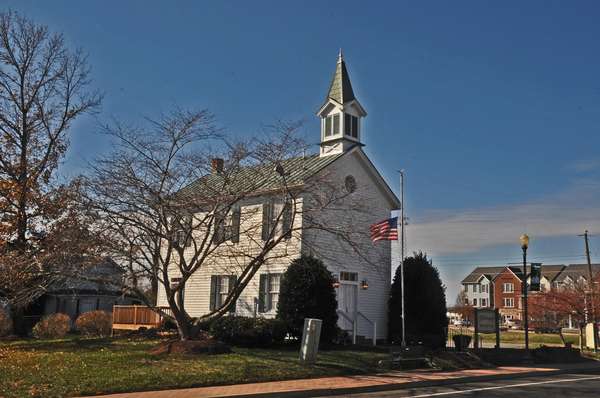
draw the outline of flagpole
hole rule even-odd
[[[401,270],[401,306],[402,336],[401,345],[402,349],[406,347],[405,332],[405,300],[404,277],[404,247],[405,243],[404,224],[404,170],[400,170],[401,196],[401,260],[400,264]]]

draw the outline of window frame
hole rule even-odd
[[[333,136],[339,135],[341,131],[341,120],[340,113],[335,113],[337,114],[333,114],[332,133]]]
[[[329,116],[325,117],[324,124],[325,122],[324,129],[324,135],[325,137],[329,137],[333,135],[333,126],[332,115],[327,115]]]
[[[340,271],[339,276],[339,280],[340,282],[349,283],[358,283],[359,279],[358,274],[358,272],[348,271]]]
[[[279,272],[268,272],[260,274],[259,279],[259,298],[258,296],[259,304],[257,309],[257,313],[263,314],[270,313],[274,310],[277,310],[277,304],[279,300],[281,287],[281,281],[283,273]],[[276,276],[279,278],[278,289],[277,291],[272,290],[272,279]],[[275,303],[272,300],[274,296],[278,297]],[[261,283],[261,279],[264,278],[265,282]],[[263,283],[266,285],[265,287]]]

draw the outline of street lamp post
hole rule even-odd
[[[528,352],[529,348],[528,327],[528,315],[527,286],[527,270],[526,266],[527,262],[527,251],[529,243],[529,239],[528,235],[524,234],[520,238],[521,247],[523,252],[523,279],[522,288],[523,314],[524,325],[525,335],[525,348]]]

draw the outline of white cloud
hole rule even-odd
[[[600,159],[583,159],[575,162],[567,166],[567,168],[576,172],[581,173],[589,172],[594,171],[600,169]]]
[[[488,247],[517,242],[520,234],[527,233],[534,239],[580,234],[585,229],[600,232],[600,182],[592,180],[579,180],[569,189],[562,193],[538,200],[510,206],[469,209],[459,211],[439,210],[431,212],[423,219],[412,219],[407,231],[407,245],[410,250],[422,250],[435,255],[448,255],[475,252]]]

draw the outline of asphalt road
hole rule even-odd
[[[391,391],[345,395],[339,395],[338,397],[370,398],[405,397],[421,398],[432,397],[483,397],[487,398],[500,397],[540,397],[549,398],[558,397],[562,398],[575,397],[600,397],[600,371],[593,372],[580,372],[568,374],[541,377],[519,378],[486,382],[451,385],[447,386],[406,389]]]

